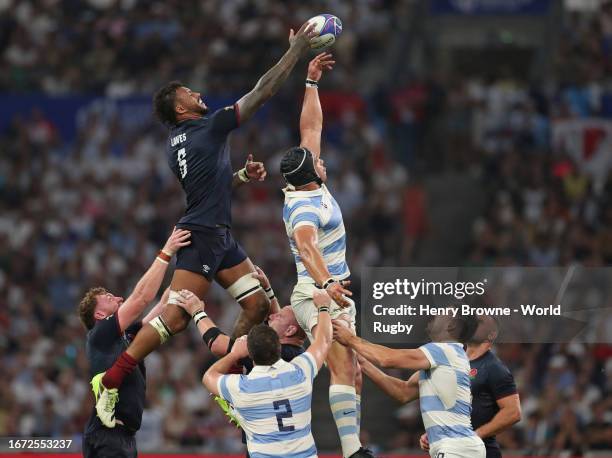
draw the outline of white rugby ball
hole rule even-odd
[[[310,40],[310,46],[312,49],[319,50],[327,48],[333,45],[336,40],[342,32],[342,23],[338,17],[330,14],[320,14],[308,20],[308,24],[315,24],[314,32],[315,31],[317,35]]]

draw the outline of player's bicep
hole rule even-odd
[[[421,349],[390,349],[386,350],[381,362],[383,367],[390,367],[410,369],[418,370],[423,369],[429,369],[436,366],[433,366],[429,359]]]
[[[146,302],[138,295],[132,294],[118,310],[116,314],[120,332],[122,332],[126,329],[139,317],[146,306]]]
[[[303,221],[299,221],[295,227],[294,225],[294,231],[293,235],[297,246],[299,251],[302,252],[306,248],[317,245],[317,228],[314,222],[305,220]]]
[[[209,369],[204,375],[202,381],[203,384],[206,388],[211,394],[223,397],[221,389],[221,380],[225,375],[218,372],[211,372]]]
[[[441,365],[442,362],[439,357],[442,350],[437,345],[433,344],[427,344],[411,351],[411,355],[414,361],[415,361],[415,365],[414,369],[432,369]]]
[[[321,131],[314,129],[303,129],[301,132],[301,141],[300,146],[306,148],[311,152],[315,159],[315,160],[319,158],[321,149]]]

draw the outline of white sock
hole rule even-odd
[[[356,394],[356,404],[357,424],[357,432],[358,438],[360,434],[361,414],[361,396],[360,394]]]
[[[337,427],[341,442],[343,458],[348,458],[360,449],[361,445],[358,433],[356,401],[356,392],[353,386],[335,384],[329,386],[329,401],[331,410]]]

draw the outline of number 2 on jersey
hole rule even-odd
[[[182,148],[178,150],[177,154],[177,158],[181,179],[184,179],[187,174],[186,148]]]
[[[288,399],[283,399],[285,400],[274,401],[273,404],[275,411],[281,410],[282,407],[285,410],[276,414],[279,431],[286,432],[290,431],[294,431],[295,427],[293,425],[287,426],[283,425],[283,419],[292,418],[293,415],[292,410],[290,403]]]

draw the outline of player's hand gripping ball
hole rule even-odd
[[[315,26],[313,31],[317,34],[310,40],[310,46],[312,49],[319,50],[327,48],[333,45],[342,32],[342,23],[338,17],[328,14],[321,14],[308,20],[308,24],[314,24]]]

